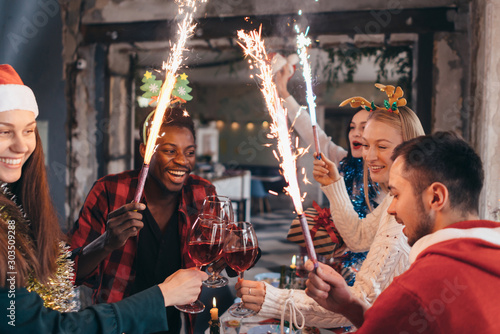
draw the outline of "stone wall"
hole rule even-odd
[[[500,132],[498,104],[499,72],[498,62],[500,29],[493,22],[497,22],[500,10],[499,0],[475,0],[469,5],[469,1],[426,0],[362,1],[277,1],[273,2],[232,0],[217,0],[206,3],[198,10],[199,15],[218,16],[266,14],[296,12],[301,6],[308,12],[359,10],[371,9],[378,15],[388,8],[417,8],[459,5],[458,16],[454,18],[456,31],[452,33],[436,33],[434,37],[432,129],[456,131],[472,142],[485,161],[487,182],[483,196],[482,217],[492,217],[492,212],[499,206]],[[141,1],[96,1],[60,0],[63,23],[63,48],[64,71],[68,84],[67,93],[68,103],[69,135],[68,148],[69,156],[67,217],[70,222],[74,219],[92,183],[102,174],[124,170],[131,166],[133,120],[131,112],[130,90],[133,86],[130,68],[131,55],[119,53],[120,45],[82,45],[82,39],[79,29],[81,23],[114,22],[167,19],[175,16],[174,3],[157,0]],[[104,82],[96,81],[96,73],[104,74]],[[158,11],[159,6],[165,7],[169,10]]]
[[[472,63],[471,98],[470,103],[473,107],[474,112],[470,122],[471,141],[482,159],[485,169],[485,185],[481,197],[480,216],[486,218],[500,220],[500,121],[500,43],[500,27],[498,23],[500,19],[500,0],[476,0],[471,3],[472,11],[471,22],[473,22],[471,34],[475,37],[472,40]]]

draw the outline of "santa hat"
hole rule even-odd
[[[30,88],[25,86],[18,74],[10,65],[4,64],[0,64],[0,112],[1,112],[19,109],[32,111],[37,118],[38,114],[38,106],[34,94]]]
[[[279,71],[286,65],[290,67],[291,76],[293,74],[295,70],[295,65],[299,62],[299,58],[297,54],[290,54],[289,56],[285,58],[285,57],[278,53],[270,53],[269,55],[271,58],[272,74],[274,75],[275,74]]]

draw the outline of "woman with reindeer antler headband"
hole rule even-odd
[[[357,275],[355,283],[350,289],[355,296],[371,304],[386,287],[391,283],[394,278],[404,272],[409,266],[409,247],[401,225],[386,211],[394,197],[388,193],[383,199],[379,206],[364,218],[360,219],[348,195],[344,181],[335,164],[322,153],[321,160],[314,159],[314,176],[329,200],[333,219],[338,230],[349,248],[356,252],[368,251],[367,257]],[[369,174],[372,180],[378,183],[382,191],[387,191],[387,187],[392,151],[398,144],[424,134],[420,121],[413,111],[407,107],[401,87],[375,85],[387,94],[388,98],[381,107],[361,97],[355,97],[345,100],[341,105],[350,104],[353,108],[361,107],[370,112],[363,134],[363,157],[365,165],[365,183]],[[321,307],[301,290],[288,290],[286,296],[273,292],[278,289],[269,288],[268,283],[252,282],[258,287],[264,285],[264,295],[254,296],[247,294],[244,288],[240,288],[246,307],[258,311],[261,316],[279,317],[283,312],[287,320],[291,312],[295,314],[302,313],[306,326],[328,328],[351,325],[349,321],[342,315],[328,311]],[[254,293],[259,290],[249,287]]]
[[[372,209],[377,207],[381,198],[375,184],[368,182],[368,187],[365,188],[363,180],[363,167],[361,137],[370,112],[360,107],[353,115],[349,123],[346,137],[348,144],[347,150],[336,144],[320,127],[316,127],[319,146],[324,155],[338,166],[339,172],[343,177],[350,198],[354,208],[360,218],[364,218]],[[293,96],[289,93],[287,85],[289,79],[293,74],[293,66],[282,66],[281,70],[276,69],[274,80],[279,94],[287,111],[288,118],[293,125],[294,130],[306,145],[311,145],[314,141],[311,119],[306,110],[297,103]],[[362,263],[366,257],[366,252],[355,253],[348,250],[342,257],[341,270],[343,276],[350,286],[354,284],[356,275]],[[365,190],[368,197],[366,201]],[[272,63],[274,68],[274,56]],[[276,61],[276,65],[281,64]]]

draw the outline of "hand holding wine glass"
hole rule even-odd
[[[201,210],[201,214],[207,214],[219,217],[223,222],[227,224],[234,221],[234,213],[231,201],[227,196],[210,195],[206,196]],[[217,261],[212,264],[208,271],[210,275],[208,280],[204,281],[203,283],[206,287],[215,288],[226,286],[228,282],[227,278],[219,275],[221,271],[226,267],[222,255]]]
[[[247,222],[236,222],[227,224],[224,248],[224,258],[226,262],[234,271],[238,272],[240,279],[244,279],[244,272],[252,266],[258,254],[258,242],[255,232],[251,223]],[[233,305],[229,308],[229,312],[232,316],[239,317],[247,317],[257,314],[253,311],[242,307],[242,303]]]
[[[223,249],[225,232],[225,224],[221,221],[219,217],[204,214],[200,214],[190,230],[188,240],[188,249],[189,255],[194,262],[198,270],[203,266],[211,263],[221,256],[221,253]],[[174,306],[181,311],[188,313],[200,313],[205,309],[205,305],[201,301],[197,300],[190,304]]]

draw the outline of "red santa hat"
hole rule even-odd
[[[33,112],[36,118],[38,115],[38,106],[33,92],[29,87],[25,86],[18,74],[9,64],[0,64],[0,112],[20,109],[21,110],[28,110]]]

